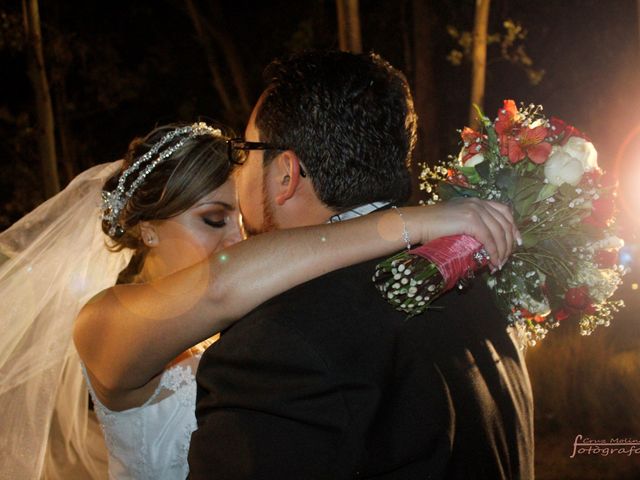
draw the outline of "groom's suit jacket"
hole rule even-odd
[[[300,286],[266,302],[222,334],[222,338],[204,353],[198,371],[197,430],[193,433],[189,455],[190,479],[290,479],[294,480],[364,478],[389,479],[533,479],[533,411],[530,384],[521,353],[505,330],[505,320],[495,309],[490,293],[479,280],[467,293],[449,292],[425,314],[410,319],[392,308],[375,289],[371,280],[376,260],[337,271]]]

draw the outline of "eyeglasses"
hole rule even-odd
[[[233,151],[236,150],[248,151],[253,150],[270,150],[283,151],[291,149],[288,147],[269,143],[245,141],[242,137],[232,138],[227,140],[227,151],[230,164],[242,165],[246,161],[246,157],[244,157],[240,160],[234,158]],[[299,176],[306,177],[306,173],[301,167]]]

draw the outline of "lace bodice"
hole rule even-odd
[[[190,354],[173,364],[163,372],[158,386],[153,394],[142,406],[122,411],[112,411],[107,408],[97,399],[85,370],[85,375],[95,407],[95,411],[101,425],[109,454],[109,479],[120,480],[160,480],[185,479],[188,473],[187,457],[191,435],[196,428],[195,408],[196,396],[196,386],[195,375],[202,353],[211,342],[207,341],[191,349]]]

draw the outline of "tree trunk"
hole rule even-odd
[[[425,196],[417,190],[419,172],[421,171],[420,163],[435,164],[439,157],[439,146],[437,126],[438,111],[437,104],[437,98],[433,68],[433,32],[434,18],[430,3],[423,0],[412,0],[411,13],[413,37],[413,86],[414,104],[418,118],[418,140],[414,154],[413,168],[414,186],[413,201]]]
[[[337,16],[338,23],[339,41],[340,50],[345,51],[349,51],[355,53],[362,53],[362,48],[359,12],[359,0],[336,0]]]
[[[475,111],[474,104],[483,109],[485,86],[487,46],[487,38],[488,24],[490,0],[476,0],[475,19],[473,33],[472,68],[471,97],[469,116],[469,123],[472,128],[477,129],[479,125],[479,120]]]
[[[201,16],[197,8],[192,0],[185,0],[186,5],[198,38],[205,52],[207,62],[212,78],[213,85],[218,94],[228,118],[232,119],[236,116],[230,96],[228,92],[218,65],[214,50],[209,39],[206,34]]]
[[[34,90],[38,125],[38,147],[44,184],[45,197],[51,197],[60,191],[60,186],[57,163],[55,144],[53,110],[43,56],[38,0],[23,0],[22,5],[25,31],[29,50],[28,59],[28,74]]]
[[[205,24],[211,35],[221,48],[226,61],[229,67],[233,82],[237,92],[241,111],[240,113],[243,117],[248,118],[251,108],[246,80],[246,73],[240,59],[240,56],[230,36],[225,32],[214,28],[207,22]]]
[[[238,95],[240,115],[243,122],[248,118],[251,108],[247,84],[246,80],[247,76],[245,71],[237,49],[232,38],[225,29],[221,27],[219,20],[216,25],[203,19],[202,22],[206,30],[222,51],[226,62],[229,67],[230,73],[236,90]],[[222,9],[219,1],[217,0],[215,12],[222,12]],[[223,18],[221,13],[214,18]]]
[[[65,183],[69,183],[75,176],[77,170],[75,150],[73,147],[73,143],[70,137],[67,117],[66,112],[66,90],[63,78],[58,82],[53,84],[58,86],[54,89],[55,103],[54,101],[55,110],[55,119],[57,127],[61,153],[61,163],[63,167],[64,176],[66,181]]]

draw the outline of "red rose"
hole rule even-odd
[[[598,177],[599,182],[599,186],[602,188],[614,190],[618,184],[618,178],[612,173],[608,172],[603,174]]]
[[[559,322],[566,320],[569,316],[569,311],[568,313],[566,309],[563,308],[558,309],[560,310],[555,311],[553,315],[554,315],[555,319]]]
[[[597,184],[599,179],[602,175],[602,171],[598,170],[599,169],[595,169],[584,173],[580,183],[581,186],[586,187],[592,186]]]
[[[599,268],[610,268],[616,265],[618,261],[618,252],[614,250],[599,250],[595,253],[594,258]]]
[[[568,140],[572,136],[584,138],[586,140],[590,141],[589,137],[585,134],[576,128],[568,124],[562,120],[556,117],[552,117],[550,120],[550,135],[555,138],[562,138],[560,144],[564,145]]]
[[[589,295],[588,288],[584,286],[570,288],[565,294],[565,306],[569,313],[593,313],[593,306]]]
[[[482,140],[486,139],[486,135],[483,135],[476,131],[466,126],[461,133],[461,137],[465,144],[464,151],[465,149],[465,154],[462,158],[463,165],[472,157],[477,154],[481,153],[485,150],[485,146]]]
[[[584,219],[584,222],[599,228],[603,228],[607,226],[612,217],[615,210],[615,197],[610,194],[608,195],[604,195],[595,200],[592,201],[592,210],[590,215]]]

